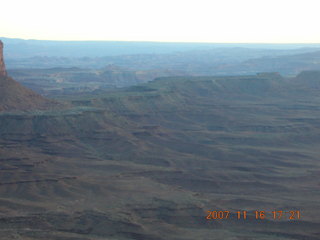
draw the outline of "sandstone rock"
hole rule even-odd
[[[0,76],[6,76],[7,74],[4,61],[3,56],[3,44],[1,40],[0,41]]]

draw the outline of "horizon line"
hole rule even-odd
[[[93,39],[87,40],[68,40],[54,39],[56,40],[50,39],[44,39],[24,38],[3,37],[0,37],[0,41],[2,39],[12,39],[16,40],[33,41],[43,41],[64,42],[133,42],[158,43],[176,43],[189,44],[187,43],[194,44],[264,44],[277,45],[275,44],[284,45],[294,45],[298,44],[309,45],[320,44],[320,42],[219,42],[199,41],[172,41],[142,40],[91,40]]]

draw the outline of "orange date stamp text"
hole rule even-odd
[[[299,220],[301,217],[301,211],[297,210],[287,211],[280,210],[266,211],[262,210],[250,211],[245,211],[245,210],[233,212],[229,211],[216,211],[212,210],[214,211],[207,211],[207,214],[206,219],[209,220],[218,220],[233,219],[244,220],[251,219],[262,220],[267,219],[272,220],[270,219],[277,220]]]

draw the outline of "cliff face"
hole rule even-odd
[[[3,44],[1,40],[0,41],[0,76],[5,76],[7,75],[5,66],[3,56]]]

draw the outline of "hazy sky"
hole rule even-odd
[[[320,0],[88,0],[2,0],[1,4],[0,25],[0,37],[6,37],[32,39],[71,40],[105,40],[154,41],[199,42],[250,42],[311,43],[320,43],[320,32],[319,28],[320,18],[319,10]]]

